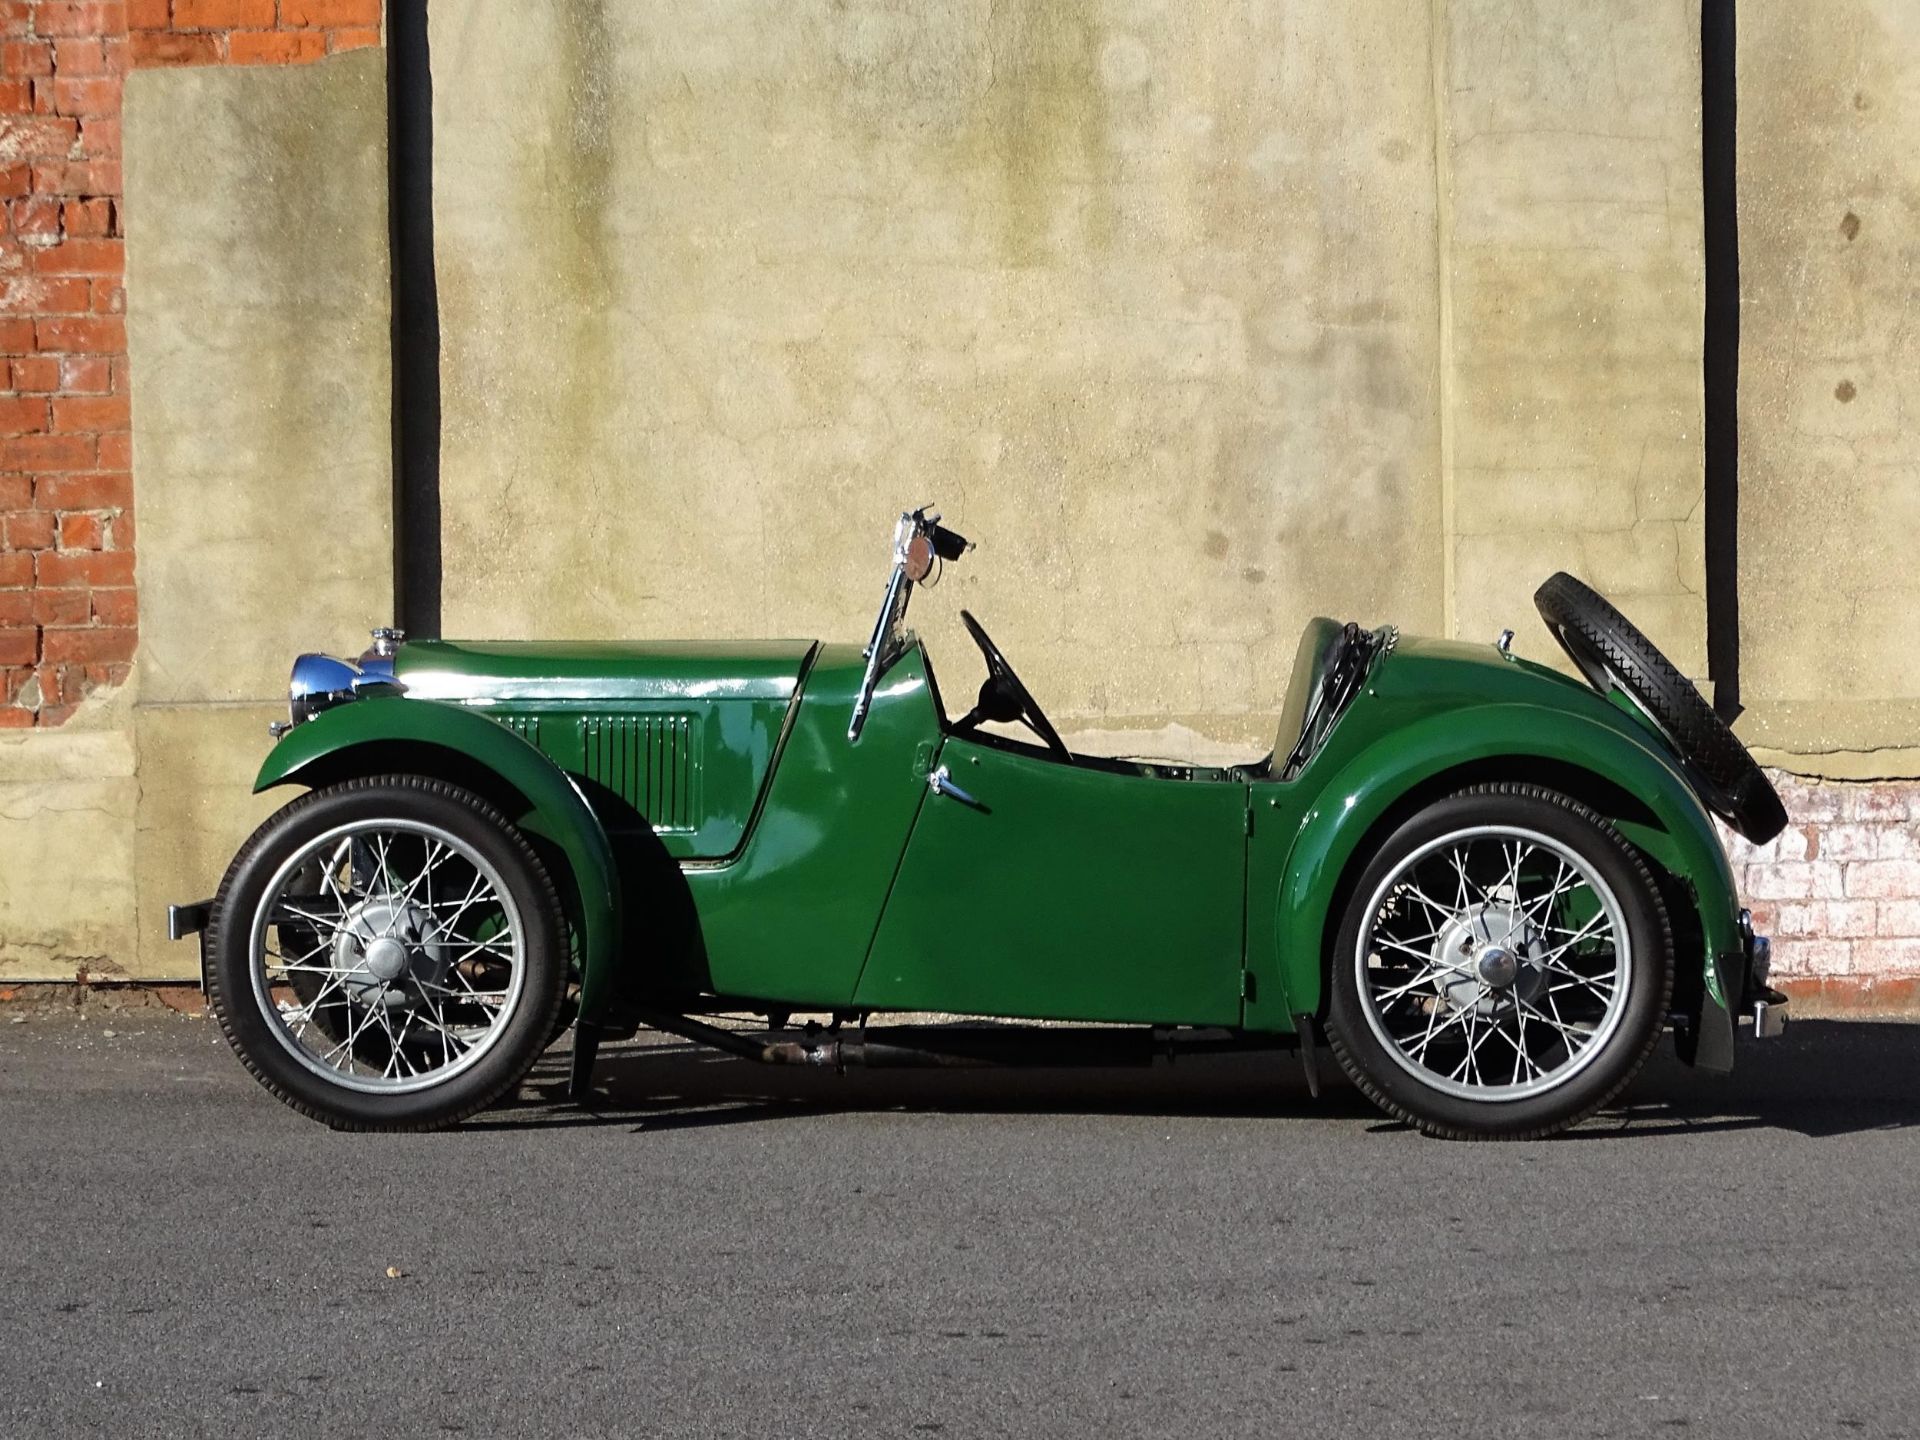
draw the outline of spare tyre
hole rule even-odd
[[[1535,592],[1535,603],[1546,625],[1589,682],[1602,694],[1621,689],[1650,717],[1689,766],[1705,803],[1752,843],[1763,844],[1783,830],[1788,818],[1778,795],[1748,751],[1687,678],[1610,602],[1572,575],[1558,571]]]

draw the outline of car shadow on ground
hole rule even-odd
[[[1182,1058],[1133,1069],[853,1070],[840,1074],[759,1065],[677,1040],[650,1036],[602,1049],[590,1102],[576,1106],[565,1099],[569,1050],[564,1041],[543,1059],[517,1098],[467,1123],[475,1129],[608,1125],[646,1131],[766,1122],[837,1112],[1049,1113],[1346,1120],[1383,1133],[1407,1128],[1388,1121],[1343,1079],[1330,1053],[1319,1051],[1320,1098],[1309,1095],[1299,1055],[1288,1051]],[[1907,1127],[1920,1121],[1920,1023],[1801,1020],[1778,1040],[1741,1044],[1735,1073],[1721,1077],[1686,1068],[1665,1043],[1622,1097],[1567,1137],[1571,1140],[1773,1128],[1816,1137]]]

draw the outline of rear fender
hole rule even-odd
[[[1249,948],[1249,964],[1258,979],[1277,980],[1289,1014],[1321,1013],[1328,955],[1360,871],[1381,841],[1413,811],[1463,787],[1498,780],[1538,782],[1565,791],[1604,813],[1624,837],[1676,881],[1698,913],[1701,952],[1698,1019],[1701,1063],[1718,1068],[1721,1055],[1731,1056],[1732,1022],[1717,959],[1738,951],[1737,887],[1722,844],[1699,800],[1671,762],[1612,726],[1563,710],[1507,703],[1448,710],[1395,730],[1350,757],[1332,777],[1319,785],[1301,816],[1281,869],[1272,946]],[[1257,967],[1272,965],[1272,977],[1258,977]],[[1697,989],[1689,983],[1676,986],[1681,995]]]
[[[426,775],[472,789],[500,807],[518,828],[551,844],[565,861],[565,873],[553,875],[577,938],[581,978],[580,1017],[589,1024],[601,1018],[611,997],[620,941],[621,916],[616,862],[602,825],[570,778],[529,742],[482,714],[451,704],[422,699],[370,698],[337,706],[292,729],[268,755],[254,784],[255,793],[288,783],[314,787],[365,776],[400,773]]]

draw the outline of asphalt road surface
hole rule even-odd
[[[0,1435],[1216,1436],[1920,1435],[1920,1026],[1799,1021],[1782,1042],[1743,1048],[1741,1073],[1713,1080],[1659,1059],[1620,1108],[1553,1143],[1444,1144],[1384,1123],[1347,1089],[1310,1101],[1290,1055],[1238,1057],[1136,1072],[820,1075],[773,1072],[668,1044],[610,1050],[596,1114],[557,1101],[565,1050],[544,1062],[522,1100],[454,1133],[409,1138],[336,1135],[282,1108],[241,1071],[210,1024],[160,1012],[0,1013]]]

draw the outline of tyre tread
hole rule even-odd
[[[247,862],[273,840],[282,823],[327,798],[342,794],[398,787],[458,804],[471,812],[476,819],[497,829],[520,853],[540,886],[540,900],[552,917],[563,914],[558,892],[548,871],[522,833],[488,802],[467,790],[439,780],[405,773],[361,777],[308,791],[277,812],[242,845],[224,875],[210,911],[204,941],[209,954],[218,956],[231,887]],[[454,1110],[419,1119],[380,1121],[330,1113],[300,1097],[259,1065],[234,1031],[218,963],[206,967],[208,1009],[214,1014],[229,1045],[255,1080],[292,1110],[337,1130],[362,1133],[417,1133],[452,1127],[490,1106],[524,1078],[525,1071],[504,1067],[497,1083],[484,1088]],[[564,1000],[564,985],[548,997],[539,1033],[549,1036]]]
[[[1325,1026],[1325,1039],[1345,1074],[1370,1101],[1397,1119],[1434,1138],[1468,1141],[1527,1141],[1548,1138],[1583,1122],[1611,1102],[1639,1073],[1664,1034],[1664,1025],[1649,1026],[1646,1038],[1617,1081],[1589,1103],[1563,1117],[1529,1127],[1506,1130],[1474,1130],[1423,1117],[1397,1100],[1373,1079],[1369,1071],[1342,1038],[1337,1026]],[[1658,1011],[1663,1018],[1670,1006],[1673,982],[1671,928],[1664,900],[1642,856],[1602,815],[1561,793],[1534,785],[1502,782],[1476,785],[1447,797],[1523,797],[1550,803],[1592,826],[1622,853],[1641,881],[1667,946]],[[1330,962],[1340,964],[1342,956],[1334,955]]]

